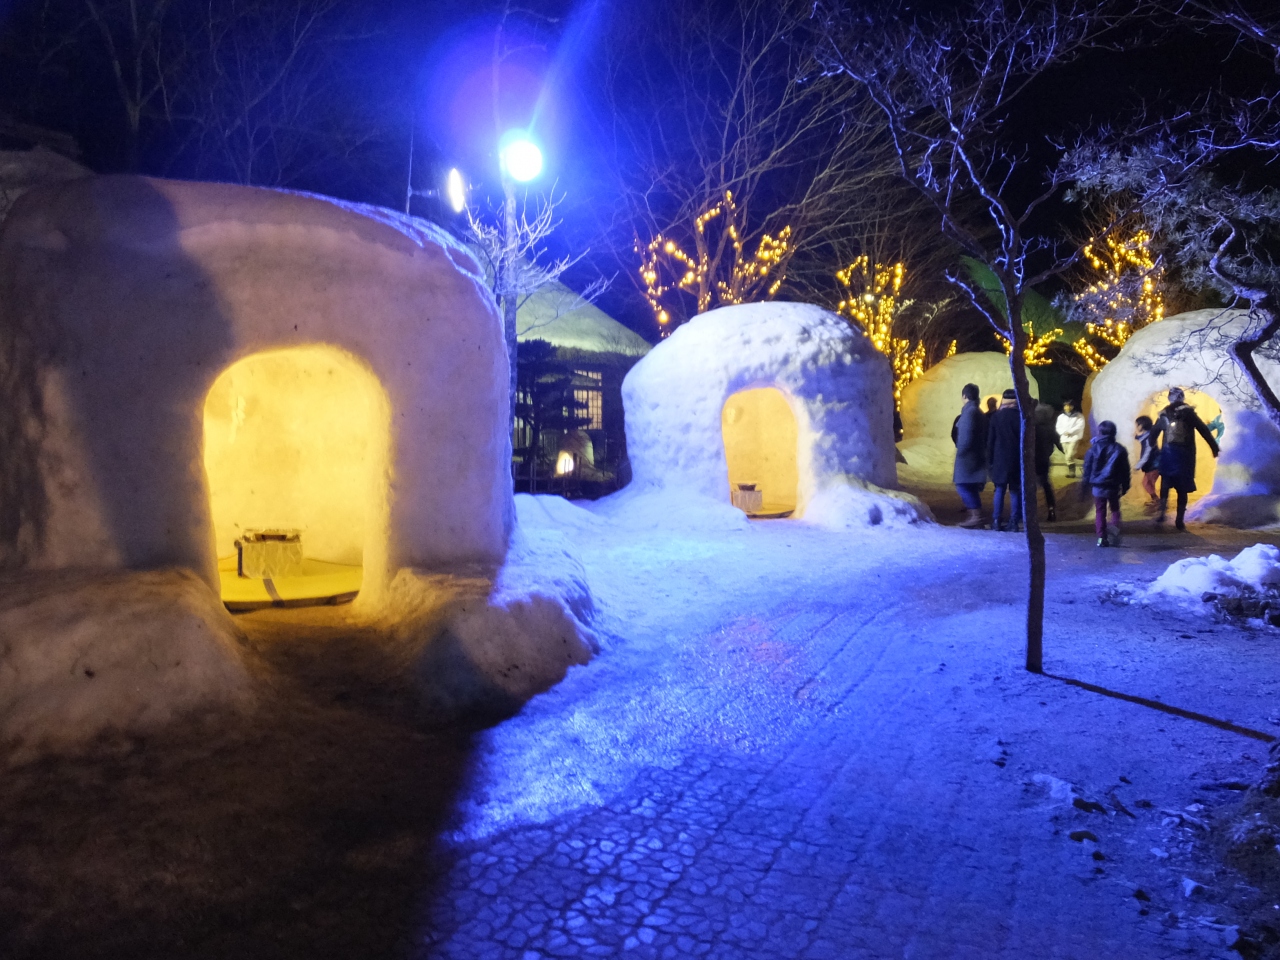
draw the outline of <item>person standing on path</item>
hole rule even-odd
[[[979,406],[979,390],[976,384],[968,383],[962,389],[962,410],[954,426],[956,452],[952,478],[968,515],[959,526],[973,529],[982,525],[981,493],[987,483],[986,434],[986,420]]]
[[[1175,529],[1185,530],[1184,518],[1189,493],[1196,490],[1195,478],[1196,460],[1195,436],[1198,432],[1208,445],[1213,457],[1218,458],[1219,446],[1212,433],[1190,404],[1186,404],[1184,391],[1177,386],[1168,390],[1168,404],[1161,413],[1154,426],[1152,439],[1163,438],[1160,450],[1160,472],[1161,480],[1159,512],[1156,518],[1158,524],[1166,521],[1169,489],[1177,491]]]
[[[1116,441],[1117,427],[1112,421],[1102,421],[1098,426],[1098,435],[1094,438],[1084,459],[1082,474],[1082,486],[1090,489],[1094,498],[1095,510],[1095,531],[1099,548],[1113,545],[1108,533],[1107,512],[1109,506],[1114,519],[1115,545],[1119,543],[1121,517],[1120,500],[1130,487],[1131,468],[1128,454],[1124,446]]]
[[[1002,515],[1006,490],[1010,501],[1010,523],[1008,529],[1016,533],[1021,529],[1022,509],[1021,482],[1021,419],[1017,404],[1016,393],[1012,388],[1003,392],[999,408],[991,415],[988,426],[987,453],[991,478],[995,488],[991,529],[1003,530]]]
[[[1068,400],[1064,402],[1062,414],[1057,418],[1056,427],[1060,440],[1060,446],[1064,453],[1067,463],[1067,477],[1076,477],[1077,465],[1081,458],[1080,446],[1084,438],[1085,420],[1073,401]]]
[[[1147,502],[1149,506],[1159,503],[1159,498],[1156,492],[1156,484],[1159,474],[1160,452],[1155,444],[1154,424],[1150,417],[1140,415],[1135,422],[1136,429],[1135,438],[1139,444],[1139,455],[1133,469],[1143,472],[1141,486],[1147,495]]]
[[[1047,521],[1052,522],[1057,520],[1055,494],[1050,478],[1050,464],[1052,452],[1055,447],[1061,451],[1062,447],[1055,425],[1055,415],[1053,406],[1038,400],[1035,410],[1035,467],[1038,486],[1044,491],[1047,510]]]

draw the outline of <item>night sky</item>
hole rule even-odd
[[[417,187],[438,183],[450,165],[460,166],[481,197],[497,193],[495,147],[498,128],[531,125],[547,157],[546,184],[563,196],[557,252],[591,247],[591,254],[567,279],[580,285],[599,275],[616,278],[600,305],[648,337],[656,335],[653,320],[627,273],[635,269],[630,252],[618,239],[627,234],[626,213],[618,201],[615,171],[630,161],[609,133],[605,89],[610,64],[629,55],[611,42],[629,26],[681,16],[682,5],[668,0],[550,2],[536,0],[509,22],[496,121],[492,90],[494,37],[500,6],[491,2],[366,0],[338,3],[333,15],[340,41],[334,44],[329,88],[334,110],[358,117],[369,136],[351,155],[316,164],[283,185],[402,208],[412,126]],[[1173,29],[1134,54],[1096,53],[1038,83],[1006,123],[1010,142],[1047,163],[1055,155],[1050,140],[1071,140],[1074,131],[1125,120],[1144,107],[1161,111],[1173,104],[1193,104],[1210,89],[1248,96],[1274,87],[1276,74],[1269,60],[1233,44],[1230,37]],[[92,34],[82,35],[74,56],[61,60],[40,53],[32,24],[46,0],[11,0],[3,5],[5,66],[0,70],[0,114],[76,137],[85,163],[100,171],[127,169],[131,164],[122,133],[123,114]],[[142,173],[223,179],[164,130],[153,130],[140,145],[136,166]],[[1077,211],[1059,205],[1039,226],[1050,232],[1074,230]],[[75,17],[78,3],[62,0],[51,4],[63,17]],[[921,5],[906,5],[903,16],[918,14]],[[436,212],[416,200],[415,213]],[[659,112],[670,104],[637,105]]]

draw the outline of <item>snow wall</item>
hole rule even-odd
[[[1228,350],[1255,321],[1243,310],[1207,309],[1176,315],[1135,332],[1117,356],[1091,379],[1088,417],[1092,427],[1104,419],[1116,422],[1123,436],[1128,436],[1134,419],[1152,403],[1164,401],[1168,387],[1177,386],[1206,395],[1219,405],[1224,428],[1211,491],[1190,506],[1187,519],[1245,527],[1258,526],[1280,522],[1280,431],[1270,422]],[[1259,365],[1272,389],[1280,390],[1280,364],[1274,355],[1258,357]],[[1197,438],[1198,458],[1209,456],[1203,442]]]
[[[895,486],[892,385],[889,363],[866,338],[838,316],[813,304],[769,302],[725,307],[702,314],[685,323],[634,366],[623,382],[627,443],[634,481],[620,495],[625,501],[652,494],[664,501],[672,516],[689,516],[680,506],[692,500],[728,507],[730,490],[730,464],[726,457],[725,438],[734,408],[726,403],[739,392],[773,388],[781,393],[794,418],[795,464],[772,468],[773,473],[795,477],[794,515],[839,528],[920,518],[922,509],[912,498],[875,489]]]
[[[262,352],[323,345],[346,354],[377,379],[390,405],[388,482],[372,509],[381,516],[364,546],[365,602],[376,600],[397,569],[502,560],[513,522],[506,423],[507,364],[499,316],[470,253],[425,222],[311,196],[237,186],[113,176],[83,179],[31,191],[15,204],[0,234],[0,349],[6,374],[0,403],[6,447],[0,520],[0,558],[7,566],[145,568],[170,565],[192,569],[214,589],[218,585],[209,492],[202,456],[205,400],[219,374],[236,361]]]
[[[961,391],[966,383],[975,383],[979,387],[983,409],[987,398],[998,397],[1013,384],[1007,356],[997,352],[957,353],[937,363],[903,390],[901,409],[903,440],[898,446],[908,466],[899,472],[922,482],[951,482],[955,450],[951,437],[952,424],[962,408]],[[1029,371],[1029,387],[1033,397],[1039,397],[1039,388],[1033,372]]]

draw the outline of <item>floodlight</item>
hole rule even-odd
[[[506,135],[500,148],[500,159],[503,171],[515,181],[525,183],[533,180],[539,176],[543,167],[543,159],[541,150],[524,131],[512,131]]]
[[[455,213],[461,213],[466,207],[466,184],[460,171],[456,168],[451,168],[447,174],[446,187],[446,193],[450,206]]]

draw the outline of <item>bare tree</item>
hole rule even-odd
[[[861,241],[878,232],[897,207],[896,225],[905,222],[919,199],[901,185],[883,120],[849,77],[824,71],[806,38],[811,24],[804,4],[755,0],[728,7],[704,0],[683,6],[678,17],[623,24],[609,47],[625,53],[609,64],[608,94],[623,204],[615,247],[665,333],[694,314],[718,306],[784,294],[833,303],[839,299],[834,272],[866,251]],[[931,236],[930,231],[889,230],[905,237]],[[632,252],[640,257],[640,271],[626,259]]]
[[[517,316],[519,309],[537,292],[559,281],[560,277],[583,258],[587,251],[571,255],[552,255],[547,243],[560,225],[555,213],[559,202],[553,189],[546,197],[516,199],[514,191],[508,191],[502,206],[484,211],[471,206],[466,209],[468,239],[481,259],[485,274],[503,317],[512,378],[510,385],[510,414],[513,426],[517,408],[517,374],[518,369]],[[607,284],[602,280],[592,284],[582,293],[557,298],[555,312],[558,317],[598,298]]]
[[[999,335],[1011,342],[1010,367],[1021,416],[1022,490],[1029,561],[1029,591],[1026,621],[1026,669],[1042,672],[1045,547],[1036,512],[1034,405],[1028,386],[1025,357],[1028,335],[1023,322],[1023,307],[1030,289],[1069,268],[1079,255],[1034,232],[1035,217],[1048,204],[1062,197],[1063,178],[1030,159],[1028,149],[1008,142],[1002,124],[1036,81],[1104,41],[1122,19],[1118,3],[1051,2],[1034,7],[1001,0],[984,0],[935,20],[916,19],[905,10],[894,10],[878,18],[856,17],[837,2],[819,5],[831,68],[860,82],[885,119],[901,173],[931,205],[945,233],[967,255],[987,267],[998,280],[999,292],[989,296],[969,275],[955,270],[948,276]]]
[[[138,169],[145,128],[154,119],[166,124],[171,117],[172,104],[188,55],[186,40],[176,23],[178,11],[174,0],[80,0],[76,3],[43,0],[37,19],[40,25],[36,35],[41,45],[39,71],[45,72],[82,59],[86,45],[97,51],[108,72],[110,85],[124,118],[125,150],[124,167],[131,171]]]
[[[355,111],[343,111],[338,62],[340,50],[359,36],[341,16],[346,0],[207,0],[189,13],[185,29],[192,51],[176,112],[189,144],[197,173],[225,177],[244,184],[279,185],[297,182],[317,167],[354,153],[378,134],[376,125]]]

